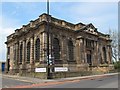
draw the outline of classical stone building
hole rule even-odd
[[[85,24],[81,23],[75,24],[70,23],[63,20],[57,19],[51,16],[52,15],[43,14],[39,16],[39,18],[33,21],[30,21],[30,23],[26,25],[23,25],[21,29],[16,29],[15,32],[7,37],[6,46],[7,44],[7,55],[6,68],[6,72],[8,72],[13,74],[20,73],[18,74],[31,73],[35,72],[35,68],[40,67],[47,67],[47,16],[49,19],[49,49],[50,57],[52,57],[52,63],[51,67],[67,67],[69,72],[79,72],[84,70],[89,71],[90,66],[91,67],[99,67],[104,64],[108,65],[108,66],[112,63],[111,58],[111,40],[109,35],[98,32],[96,27],[91,23],[89,24]]]

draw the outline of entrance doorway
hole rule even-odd
[[[87,53],[87,62],[91,67],[92,63],[92,59],[91,61],[92,55],[91,54],[91,50],[88,50]]]
[[[7,66],[7,71],[10,71],[10,59],[8,59],[8,64],[7,62],[8,66],[7,64],[8,68]]]

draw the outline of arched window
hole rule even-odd
[[[53,50],[54,60],[60,60],[60,49],[59,40],[56,38],[54,38],[53,41]]]
[[[40,41],[39,37],[36,41],[35,46],[35,57],[36,61],[39,61],[40,57]]]
[[[107,63],[108,63],[107,60],[106,52],[106,48],[104,46],[103,48],[103,52],[104,62]]]
[[[20,64],[22,61],[22,56],[23,52],[22,54],[23,50],[23,44],[21,44],[20,47]]]
[[[74,61],[74,48],[73,43],[70,39],[68,42],[68,51],[69,61]]]
[[[30,62],[30,42],[28,42],[27,47],[27,61]]]

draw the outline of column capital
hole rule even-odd
[[[82,36],[78,36],[77,39],[84,39],[84,37]]]
[[[26,38],[25,37],[23,41],[26,42]]]
[[[31,34],[30,38],[34,38],[34,34],[32,32],[32,36]]]

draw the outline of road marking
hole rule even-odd
[[[14,79],[16,80],[25,82],[32,83],[34,82],[27,80],[18,79]]]
[[[8,86],[5,86],[5,88],[8,88]]]

